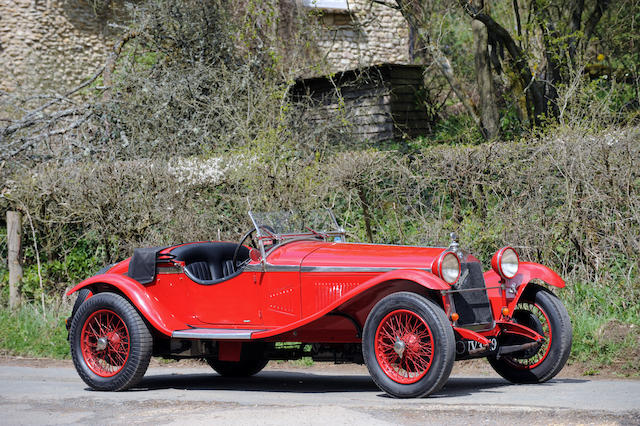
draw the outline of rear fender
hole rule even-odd
[[[94,295],[100,292],[111,291],[115,290],[125,296],[137,309],[152,326],[161,333],[170,336],[174,330],[188,328],[188,326],[179,320],[154,298],[150,296],[143,285],[128,277],[120,274],[110,274],[109,273],[94,276],[80,283],[67,292],[67,296],[84,288],[88,288],[92,291]]]
[[[507,291],[508,309],[512,312],[529,283],[535,279],[540,280],[551,286],[559,288],[565,288],[565,281],[554,271],[543,265],[531,262],[520,262],[518,272],[514,277],[505,281]],[[490,270],[484,273],[485,282],[487,287],[494,287],[501,285],[501,278],[494,270]]]

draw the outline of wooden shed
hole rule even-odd
[[[334,75],[301,79],[293,86],[292,93],[296,99],[310,99],[313,106],[309,115],[309,120],[343,119],[358,139],[371,141],[396,140],[430,133],[434,119],[429,115],[425,104],[426,99],[423,81],[423,67],[415,65],[383,64],[338,73]]]

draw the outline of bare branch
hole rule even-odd
[[[118,59],[121,53],[124,46],[131,40],[139,35],[139,31],[135,30],[131,30],[124,35],[115,45],[112,53],[108,58],[104,67],[103,66],[104,74],[104,84],[105,88],[111,88],[112,84],[111,77],[115,68]],[[109,97],[108,93],[106,91],[104,96]]]

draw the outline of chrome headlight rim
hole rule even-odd
[[[500,249],[494,256],[492,260],[492,266],[495,272],[503,278],[506,279],[512,279],[518,274],[520,260],[517,251],[509,246],[507,246]]]
[[[461,264],[459,258],[455,253],[448,251],[444,252],[437,258],[435,271],[437,276],[450,285],[454,285],[459,279],[461,272]]]

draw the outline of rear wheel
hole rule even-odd
[[[127,389],[137,384],[146,372],[152,353],[152,337],[146,325],[138,313],[126,299],[114,293],[101,293],[88,298],[81,304],[73,318],[70,329],[70,340],[71,352],[75,368],[82,379],[92,388],[97,390],[118,391]]]
[[[559,299],[544,287],[533,285],[526,290],[513,312],[513,318],[516,322],[532,329],[545,337],[544,343],[536,348],[505,355],[499,358],[494,356],[488,358],[489,362],[496,372],[506,379],[514,383],[541,383],[549,380],[558,374],[565,364],[570,354],[572,339],[572,326],[566,309]]]
[[[267,364],[269,360],[264,355],[264,345],[257,343],[250,344],[245,342],[242,346],[240,361],[223,361],[213,358],[206,358],[207,363],[219,374],[224,377],[247,377],[252,376],[260,372]]]
[[[406,398],[426,396],[440,389],[448,379],[455,359],[455,339],[453,330],[443,310],[433,302],[417,294],[408,292],[399,292],[386,297],[376,304],[369,315],[365,324],[363,336],[363,357],[372,378],[378,387],[393,397]]]

